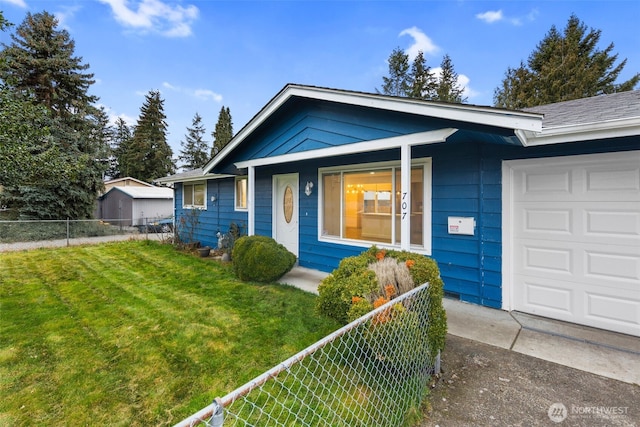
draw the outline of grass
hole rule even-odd
[[[287,286],[239,283],[227,266],[175,251],[171,246],[145,241],[120,243],[0,254],[0,425],[171,425],[207,405],[217,396],[222,396],[336,329],[338,325],[313,313],[315,296]]]

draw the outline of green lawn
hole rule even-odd
[[[237,281],[228,266],[175,251],[171,246],[145,241],[0,254],[0,425],[170,425],[211,403],[214,397],[224,395],[334,330],[340,325],[314,314],[315,296],[287,286],[250,284]]]

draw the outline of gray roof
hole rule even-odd
[[[135,199],[173,199],[173,189],[164,187],[148,187],[126,186],[113,186],[105,195],[113,191],[118,190],[126,194]]]
[[[544,114],[543,124],[543,128],[559,127],[569,125],[608,122],[608,121],[640,117],[640,90],[636,91],[629,91],[574,100],[528,108],[522,111]]]

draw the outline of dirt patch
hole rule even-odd
[[[421,427],[476,426],[640,426],[640,386],[617,381],[511,351],[459,337],[448,335],[445,349],[442,356],[442,374],[436,379]]]

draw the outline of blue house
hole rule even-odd
[[[438,262],[448,295],[465,301],[501,309],[519,311],[640,336],[640,91],[606,95],[516,111],[480,106],[444,103],[300,85],[287,85],[202,169],[157,180],[174,186],[176,218],[195,208],[200,210],[197,238],[205,244],[217,245],[216,232],[228,230],[231,222],[241,225],[245,234],[271,236],[297,255],[300,266],[330,272],[345,258],[372,246],[408,250],[430,256]]]

